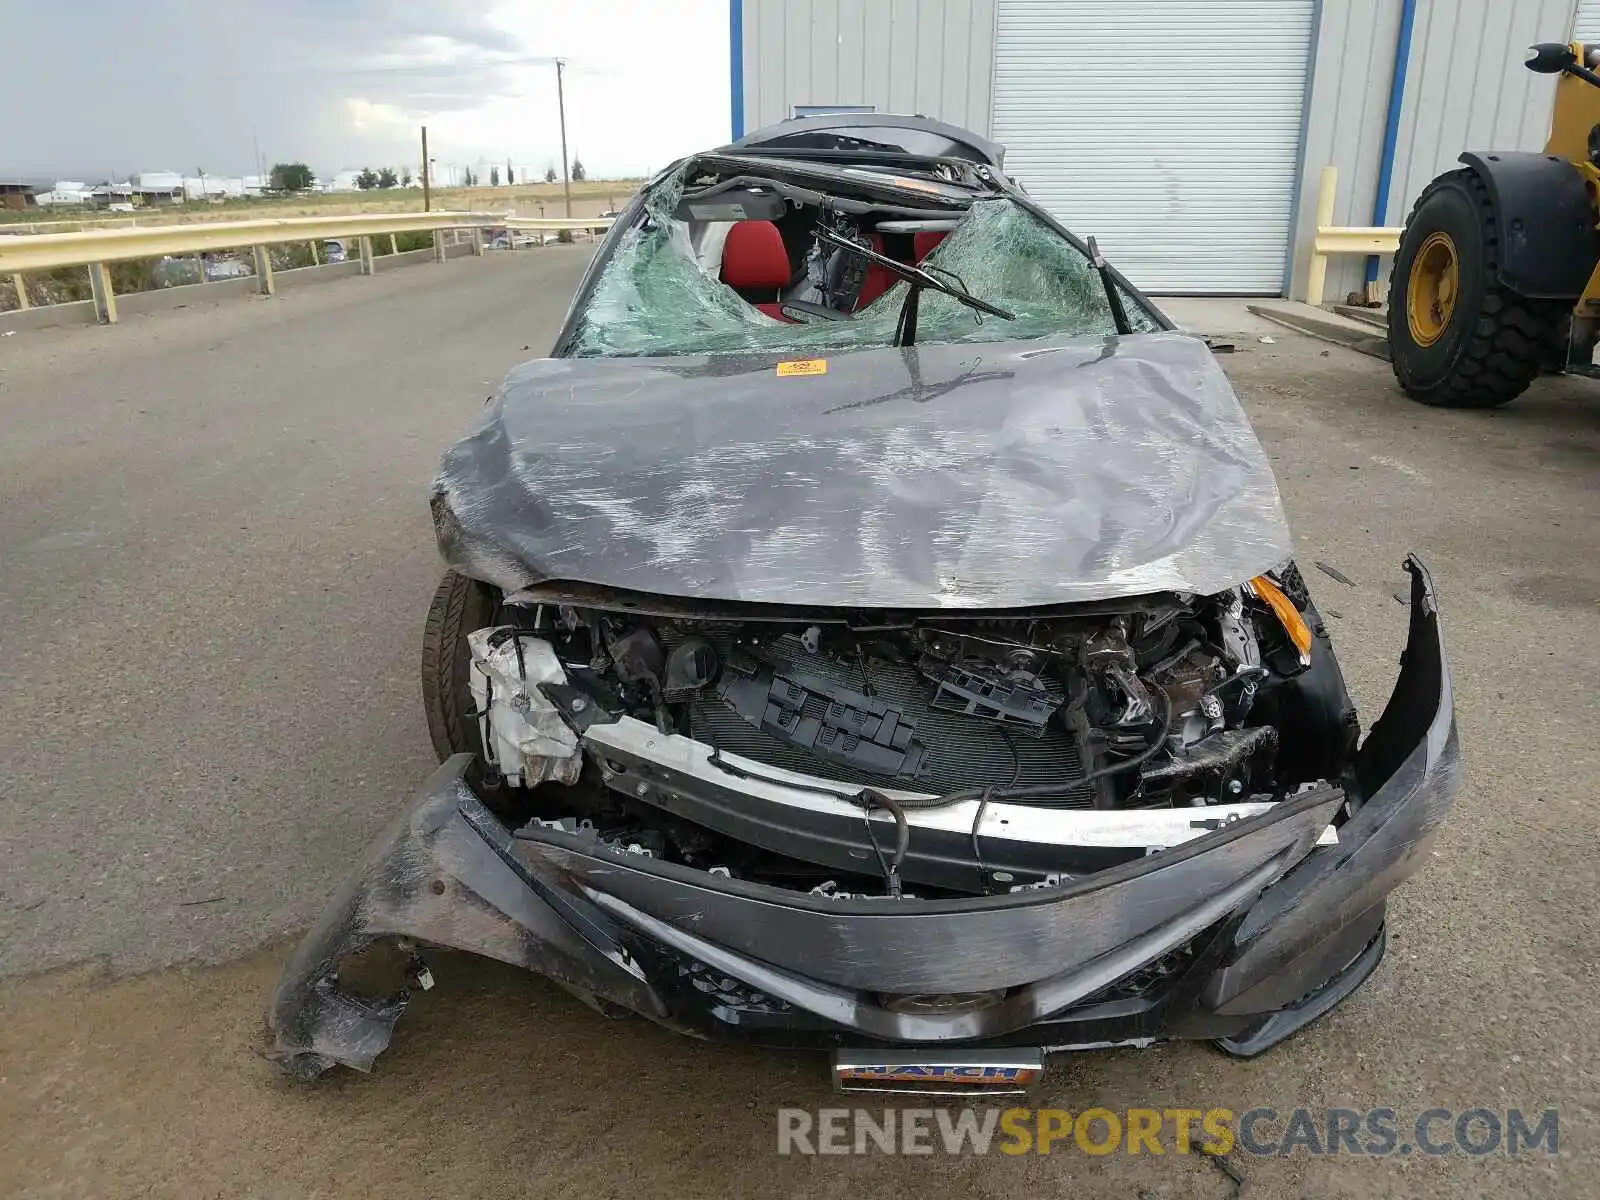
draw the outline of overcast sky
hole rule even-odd
[[[418,125],[428,124],[431,154],[442,164],[513,161],[560,164],[555,68],[543,58],[567,58],[566,105],[569,149],[595,175],[638,175],[690,150],[724,142],[730,137],[727,0],[482,0],[74,0],[60,4],[0,0],[0,172],[83,178],[159,170],[226,175],[254,174],[257,137],[265,162],[304,160],[323,176],[341,168],[418,163]]]

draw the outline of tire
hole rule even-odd
[[[456,753],[467,752],[475,755],[475,772],[481,772],[483,761],[482,745],[469,685],[470,655],[466,634],[493,623],[501,600],[498,589],[449,570],[440,582],[428,612],[424,630],[421,663],[422,696],[431,740],[440,762]]]
[[[1404,392],[1427,405],[1455,408],[1487,408],[1502,405],[1520,395],[1555,355],[1571,305],[1524,298],[1499,283],[1499,243],[1492,201],[1484,180],[1472,169],[1459,169],[1438,177],[1420,195],[1404,228],[1390,277],[1388,335],[1393,371]],[[1415,270],[1421,296],[1430,271],[1416,267],[1420,256],[1427,263],[1437,262],[1440,255],[1454,258],[1457,279],[1448,312],[1441,318],[1442,307],[1417,303],[1410,287]]]

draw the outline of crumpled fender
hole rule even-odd
[[[1461,757],[1435,591],[1425,565],[1413,554],[1404,565],[1412,577],[1408,642],[1392,697],[1359,751],[1355,770],[1365,802],[1339,830],[1339,844],[1316,849],[1260,896],[1237,931],[1234,951],[1203,992],[1203,1000],[1220,1014],[1269,1013],[1296,1002],[1308,979],[1328,978],[1379,939],[1385,898],[1420,866],[1436,831],[1451,810],[1461,782]]]
[[[663,1017],[665,1010],[629,954],[613,937],[609,919],[565,890],[558,875],[536,876],[512,854],[510,833],[490,814],[463,780],[472,757],[461,753],[443,763],[372,846],[360,867],[347,878],[288,962],[270,1003],[269,1025],[276,1039],[273,1055],[290,1073],[309,1080],[337,1063],[368,1072],[406,1007],[407,992],[370,998],[340,987],[340,965],[381,939],[400,939],[477,954],[546,974],[593,1005],[606,998],[636,1011]]]

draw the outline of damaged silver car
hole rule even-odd
[[[545,974],[608,1017],[635,1013],[685,1033],[831,1051],[840,1087],[965,1092],[1027,1087],[1051,1050],[1204,1038],[1240,1057],[1263,1052],[1330,1009],[1368,978],[1384,953],[1386,896],[1413,871],[1457,792],[1459,756],[1434,588],[1413,557],[1409,639],[1392,699],[1364,740],[1322,620],[1296,567],[1271,467],[1214,357],[1005,176],[999,146],[926,118],[858,116],[797,119],[676,164],[641,189],[596,254],[550,356],[515,368],[468,435],[446,453],[431,501],[446,572],[425,625],[422,692],[440,765],[370,851],[289,962],[270,1011],[280,1061],[298,1076],[373,1065],[412,995],[431,984],[430,948],[465,949]]]

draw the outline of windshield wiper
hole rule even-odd
[[[882,254],[820,224],[814,232],[817,240],[858,255],[882,267],[911,285],[900,312],[893,345],[908,346],[915,344],[920,293],[925,287],[950,296],[975,311],[1008,320],[1015,320],[1015,314],[974,296],[957,282],[953,284],[937,277],[924,268],[907,264]]]
[[[1091,235],[1087,240],[1087,244],[1091,265],[1100,277],[1112,318],[1115,331],[1120,335],[1131,334],[1133,330],[1120,294],[1111,275],[1109,265],[1101,253],[1095,238]]]

